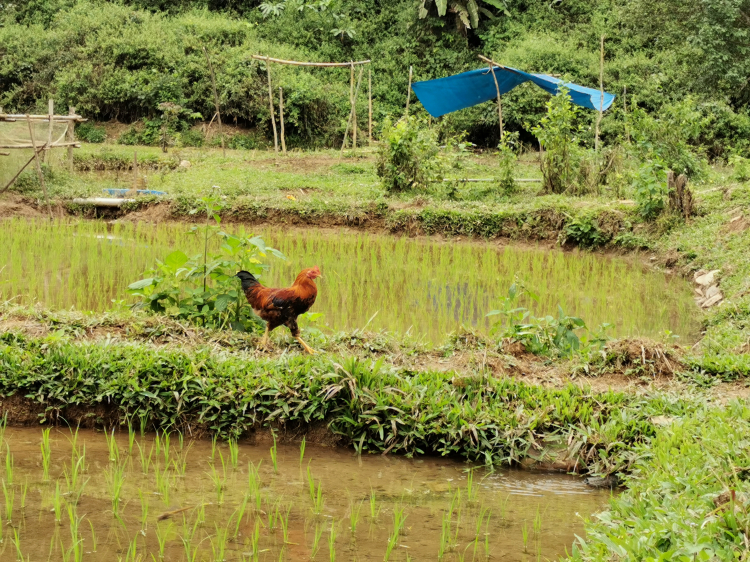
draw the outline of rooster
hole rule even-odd
[[[286,325],[290,330],[292,335],[307,353],[312,354],[316,352],[301,339],[297,319],[298,315],[306,313],[314,303],[317,295],[317,289],[314,279],[322,276],[317,266],[302,270],[299,274],[290,288],[266,288],[250,273],[246,271],[240,271],[235,275],[242,281],[242,289],[255,314],[266,322],[266,330],[260,345],[264,349],[268,342],[270,332],[279,326]]]

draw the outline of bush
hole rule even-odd
[[[437,130],[427,127],[424,119],[413,116],[405,116],[393,124],[387,119],[383,127],[383,138],[379,147],[376,168],[377,175],[382,179],[383,185],[388,192],[395,192],[413,190],[426,190],[431,182],[441,181],[451,164],[450,158],[439,147]]]
[[[744,182],[750,179],[750,159],[748,159],[738,155],[733,155],[729,160],[729,165],[733,166],[732,178],[740,182]]]
[[[180,146],[185,147],[202,147],[205,141],[205,136],[201,131],[197,130],[188,130],[177,134],[177,141]]]
[[[580,130],[575,124],[575,120],[578,110],[572,103],[566,88],[561,88],[558,94],[550,98],[546,104],[547,112],[538,125],[532,129],[538,140],[543,151],[541,158],[541,169],[543,177],[543,190],[548,193],[562,193],[568,190],[576,181],[577,177],[579,154],[579,148],[576,137]]]
[[[231,149],[241,149],[250,150],[267,147],[266,141],[255,133],[247,133],[245,134],[237,134],[227,139],[226,146]],[[221,139],[219,135],[217,135],[212,139],[211,144],[220,146]]]
[[[75,130],[77,138],[86,142],[93,143],[103,143],[106,139],[106,131],[104,127],[98,126],[91,122],[84,122],[76,126]]]
[[[647,161],[641,165],[636,176],[634,186],[634,196],[637,206],[638,215],[647,220],[653,220],[662,212],[665,206],[665,201],[668,194],[667,175],[663,163],[656,161]]]
[[[498,147],[499,151],[499,186],[503,194],[508,195],[515,193],[518,186],[514,177],[518,151],[518,131],[511,133],[505,133],[502,138]]]
[[[204,203],[207,218],[205,227],[193,227],[193,232],[204,240],[205,248],[203,254],[190,257],[178,250],[171,253],[162,261],[157,260],[156,266],[144,273],[144,278],[128,286],[128,292],[140,299],[139,305],[153,312],[217,328],[231,327],[236,330],[251,331],[261,324],[248,305],[239,280],[234,276],[238,271],[245,270],[257,275],[268,268],[258,259],[268,253],[283,258],[282,254],[273,248],[267,247],[261,237],[247,237],[243,232],[237,235],[228,234],[220,228],[218,198],[207,197],[200,200]],[[208,256],[208,241],[217,236],[221,240],[220,251]],[[210,216],[215,221],[215,225],[209,225]]]
[[[565,241],[572,240],[579,246],[585,248],[594,248],[604,245],[610,240],[610,236],[600,230],[596,217],[591,215],[581,215],[570,220],[564,227]]]

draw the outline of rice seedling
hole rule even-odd
[[[313,542],[311,550],[311,559],[315,559],[320,546],[320,540],[322,536],[324,530],[322,525],[316,522],[313,538]]]
[[[172,484],[172,477],[168,466],[161,472],[158,466],[155,469],[157,491],[160,495],[163,503],[165,507],[169,507],[170,503],[170,495]]]
[[[364,501],[364,499],[358,503],[350,502],[349,514],[350,530],[352,537],[356,536],[356,531],[360,516],[361,511]]]
[[[466,487],[467,501],[471,503],[475,502],[477,498],[479,490],[479,486],[478,482],[475,486],[474,479],[474,469],[470,469],[467,473]]]
[[[28,484],[28,478],[27,476],[24,482],[24,483],[21,487],[21,507],[22,511],[24,511],[26,507],[26,499],[29,487]]]
[[[221,451],[219,451],[219,457],[221,462],[222,472],[217,472],[215,463],[211,464],[211,473],[209,474],[215,490],[218,504],[222,506],[225,489],[227,475],[226,472],[226,465]]]
[[[187,518],[183,513],[183,530],[180,538],[184,548],[187,560],[191,561],[195,559],[198,549],[193,540],[195,536],[199,524],[197,520],[191,525],[189,523]]]
[[[107,444],[109,455],[109,461],[115,463],[119,462],[119,448],[116,441],[114,434],[115,431],[114,426],[109,434],[106,430],[104,433]]]
[[[184,477],[187,469],[187,460],[185,456],[178,459],[173,459],[172,464],[175,474],[179,475]]]
[[[237,539],[239,532],[240,526],[246,510],[248,502],[248,495],[245,495],[242,502],[239,507],[232,516],[234,517],[236,516],[234,533],[233,535],[233,539]],[[230,518],[231,523],[232,518]],[[286,537],[286,530],[285,535]]]
[[[150,464],[151,466],[151,459],[153,454],[154,448],[152,444],[149,450],[148,456],[145,453],[145,445],[143,448],[139,442],[136,443],[139,450],[139,453],[141,470],[144,475],[148,475]]]
[[[374,489],[371,488],[371,494],[370,492],[369,502],[370,514],[371,520],[375,520],[378,518],[381,508],[377,503],[377,499],[375,494]]]
[[[276,438],[274,434],[273,439],[273,444],[270,450],[270,454],[273,467],[275,473],[278,473],[277,450]]]
[[[170,465],[170,447],[171,437],[168,432],[163,432],[163,450],[165,465]]]
[[[75,562],[82,560],[83,554],[83,540],[80,534],[79,529],[83,517],[77,517],[74,506],[70,504],[66,505],[69,522],[69,527],[71,538],[71,546],[69,550]]]
[[[133,427],[130,419],[128,419],[128,456],[132,456],[134,446],[135,442],[136,433]]]
[[[125,477],[126,476],[124,464],[117,463],[110,465],[106,472],[106,477],[108,484],[113,514],[116,518],[119,514],[119,511],[121,499],[121,495]]]
[[[256,519],[255,523],[255,527],[251,538],[252,558],[253,562],[258,562],[260,553],[259,545],[260,533],[260,520]]]
[[[218,562],[222,562],[225,560],[225,556],[228,539],[228,529],[225,527],[220,527],[217,523],[215,526],[216,532],[214,537],[210,537],[210,541],[213,555],[213,561]]]
[[[4,496],[5,506],[5,519],[8,524],[12,522],[13,511],[15,498],[15,490],[10,486],[6,485],[5,480],[2,480],[2,487]]]
[[[388,561],[393,549],[397,544],[406,518],[404,515],[404,507],[400,506],[395,506],[393,512],[393,529],[389,537],[384,558],[386,562]]]
[[[62,519],[62,514],[63,498],[58,481],[56,481],[55,486],[55,492],[53,498],[53,509],[56,523],[61,525]]]
[[[144,496],[143,492],[139,489],[139,495],[141,507],[141,518],[140,516],[141,528],[142,530],[146,530],[149,511],[149,505],[148,496]]]
[[[489,525],[489,519],[492,512],[487,508],[482,507],[476,521],[475,528],[475,536],[473,552],[473,557],[475,557],[478,546],[480,534],[482,533],[482,526],[486,520],[487,522],[486,527],[490,526]],[[488,536],[485,532],[485,538]]]
[[[442,560],[446,552],[448,552],[451,548],[451,519],[449,513],[443,512],[441,520],[441,536],[438,553],[438,559]]]
[[[5,472],[5,479],[10,487],[13,485],[14,475],[14,459],[9,447],[6,447]]]
[[[161,439],[160,434],[158,431],[155,433],[154,440],[154,445],[157,457],[161,454]]]
[[[310,497],[313,505],[312,509],[315,515],[319,515],[322,511],[324,503],[322,491],[322,482],[318,481],[317,486],[311,472],[309,465],[308,466],[307,472]]]
[[[23,554],[20,543],[20,538],[18,532],[18,528],[13,528],[13,543],[16,550],[17,560],[24,560]]]
[[[526,553],[529,551],[527,550],[528,544],[529,533],[528,531],[527,522],[524,520],[521,531],[522,533],[522,539],[523,543],[524,553]]]
[[[217,435],[213,435],[211,441],[211,461],[213,462],[215,458],[215,455],[218,437]]]
[[[42,458],[43,476],[43,480],[48,481],[49,479],[49,471],[51,459],[50,430],[52,428],[47,428],[42,431],[42,439],[41,448]]]
[[[178,437],[178,442],[179,450],[182,452],[184,449],[184,437],[183,433],[178,431],[177,433]]]
[[[238,465],[239,458],[239,447],[237,441],[231,438],[228,442],[229,451],[230,455],[230,463],[233,469],[237,469]]]
[[[156,525],[156,535],[158,547],[158,554],[160,559],[164,559],[166,544],[167,541],[172,528],[172,523],[170,522],[164,527],[157,522]]]
[[[256,468],[252,462],[248,462],[248,494],[255,499],[255,508],[256,512],[260,512],[262,504],[262,497],[260,491],[261,485],[259,472],[260,464]]]
[[[535,517],[533,523],[533,529],[535,534],[538,535],[541,533],[542,521],[542,516],[539,510],[539,506],[537,504],[537,507]]]
[[[303,461],[305,452],[306,444],[306,436],[303,436],[303,438],[300,444],[300,456],[299,460],[300,466],[301,468]]]
[[[284,544],[289,544],[289,533],[288,535],[289,527],[289,518],[292,505],[290,504],[282,515],[281,520],[282,531]]]
[[[330,562],[335,562],[336,552],[335,546],[336,534],[336,528],[335,521],[332,519],[331,523],[328,540],[329,552],[329,558]]]
[[[196,509],[196,515],[195,526],[202,526],[205,522],[205,504],[201,503]]]
[[[97,540],[95,530],[93,524],[93,523],[89,518],[88,522],[90,526],[90,527],[92,542],[91,552],[96,553],[97,551]]]
[[[267,511],[267,516],[268,524],[267,526],[269,533],[273,533],[275,530],[278,522],[280,518],[279,506],[278,499]]]
[[[123,562],[141,562],[142,557],[138,555],[138,549],[137,540],[138,536],[136,535],[130,542]]]

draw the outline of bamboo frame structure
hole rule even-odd
[[[34,159],[39,180],[42,187],[46,202],[48,213],[51,220],[52,218],[52,212],[49,197],[40,163],[39,152],[42,151],[34,149]],[[33,130],[32,122],[29,118],[27,122],[32,145],[36,146],[35,136]],[[50,122],[52,125],[52,118],[53,114],[50,114]],[[44,147],[48,147],[50,145],[45,143]]]
[[[282,87],[279,87],[279,104],[280,126],[280,136],[283,155],[287,153],[285,139],[284,114],[283,99],[283,91]]]
[[[595,151],[598,152],[600,143],[600,126],[603,116],[603,98],[604,94],[603,83],[604,55],[604,43],[605,37],[603,34],[601,37],[600,62],[600,105],[599,112],[597,117],[595,135]]]
[[[368,145],[372,145],[372,118],[373,114],[372,107],[372,79],[371,68],[368,68]]]
[[[410,65],[409,69],[408,82],[407,96],[406,103],[405,114],[408,115],[410,101],[411,95],[411,88],[413,73],[413,66]]]
[[[216,114],[219,127],[219,132],[221,139],[222,155],[226,158],[225,145],[225,141],[223,133],[223,129],[220,112],[220,105],[216,85],[215,75],[211,61],[207,50],[205,46],[203,46],[203,52],[204,52],[211,78],[212,88],[215,105]]]
[[[343,152],[349,131],[352,126],[352,137],[353,149],[357,148],[357,126],[356,101],[363,70],[362,68],[355,89],[354,70],[355,66],[360,65],[370,64],[371,60],[343,62],[317,62],[297,61],[273,58],[267,55],[254,54],[251,58],[266,62],[269,97],[269,104],[271,116],[272,127],[274,134],[274,143],[275,153],[279,151],[273,100],[273,90],[270,71],[270,63],[298,66],[332,68],[350,68],[350,113],[345,132],[342,147]],[[369,84],[368,93],[368,141],[372,143],[372,115],[371,70],[368,70],[368,80]],[[284,134],[282,89],[279,87],[280,122],[282,151],[286,153]]]

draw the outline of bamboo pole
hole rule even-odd
[[[0,121],[36,121],[49,122],[49,114],[41,115],[28,115],[29,119],[26,118],[27,114],[5,114],[0,111]],[[73,115],[54,115],[53,117],[54,121],[71,121],[84,122],[88,120],[83,118],[79,115],[75,114]]]
[[[348,133],[350,126],[352,122],[352,113],[350,112],[349,120],[348,120],[346,129],[345,130],[344,139],[342,144],[341,153],[342,154],[345,147]],[[360,88],[361,80],[363,75],[363,71],[361,68],[359,75],[354,95],[355,102]]]
[[[600,62],[600,107],[596,123],[595,140],[595,150],[598,151],[600,143],[600,126],[603,116],[603,98],[604,94],[603,83],[604,54],[604,42],[605,36],[601,35]]]
[[[372,68],[368,67],[368,145],[372,145],[372,117],[373,113],[372,108],[372,82],[371,69]]]
[[[36,144],[35,137],[31,120],[29,118],[28,123],[29,132],[32,143],[34,146],[34,159],[39,180],[42,187],[45,198],[50,219],[52,219],[52,212],[48,194],[41,167],[39,156],[39,151],[36,150]]]
[[[35,152],[28,161],[22,166],[11,180],[1,189],[0,188],[0,193],[2,193],[11,187],[13,184],[21,174],[36,157],[39,151],[44,149],[42,148],[33,151]],[[2,153],[7,155],[10,153]]]
[[[134,151],[133,168],[133,189],[136,190],[138,189],[138,168],[137,151]]]
[[[357,145],[357,125],[356,102],[354,94],[354,67],[353,63],[350,67],[351,70],[350,75],[350,97],[351,109],[352,131],[352,149],[356,151]]]
[[[226,156],[225,147],[225,142],[223,132],[223,128],[221,119],[219,99],[216,86],[215,73],[207,50],[205,46],[202,47],[206,58],[208,67],[210,74],[217,118],[221,140],[222,154],[224,158]]]
[[[69,120],[67,124],[66,137],[67,142],[75,142],[75,121]],[[67,157],[68,169],[71,174],[74,169],[73,146],[68,146],[67,151]],[[69,108],[69,116],[75,115],[75,108],[71,106]]]
[[[370,63],[370,60],[335,63],[303,62],[272,58],[262,55],[251,55],[254,59],[267,61],[284,64],[300,66],[323,67],[348,67],[352,65],[362,65]]]
[[[73,147],[80,148],[81,144],[77,141],[72,142],[54,142],[50,144],[48,148],[58,148]],[[35,146],[30,143],[18,143],[20,144],[4,145],[0,145],[0,149],[22,149],[35,148]],[[48,145],[44,144],[46,150]]]
[[[501,96],[498,83],[496,76],[494,72],[494,67],[490,63],[489,68],[493,78],[496,89],[498,109],[499,126],[500,142],[503,138],[503,120],[502,115]]]
[[[284,120],[283,97],[283,92],[282,87],[279,87],[279,100],[280,122],[280,135],[282,150],[284,154],[286,154],[285,133]]]
[[[49,122],[47,140],[45,144],[45,150],[42,154],[42,161],[46,163],[50,162],[51,156],[49,153],[50,147],[52,143],[52,138],[54,122],[54,103],[53,99],[48,99],[48,118]]]
[[[276,153],[278,153],[279,146],[278,145],[278,139],[276,126],[274,112],[273,98],[271,78],[270,67],[270,63],[271,59],[267,56],[266,59],[267,75],[268,83],[269,101],[271,122],[273,130],[274,138],[274,148]]]
[[[411,87],[413,72],[413,68],[411,65],[409,69],[408,85],[405,114],[408,115],[410,98],[411,96]]]
[[[628,87],[624,86],[623,95],[623,104],[624,118],[624,122],[626,138],[626,142],[630,144],[630,138],[627,119],[627,105],[626,100],[627,88]]]

